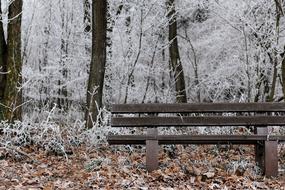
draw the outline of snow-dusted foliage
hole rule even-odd
[[[69,110],[78,111],[71,117],[75,119],[82,119],[83,106],[86,94],[87,70],[90,60],[89,56],[86,52],[86,46],[90,46],[90,36],[83,33],[84,28],[83,17],[83,3],[75,0],[69,1],[58,1],[26,0],[23,9],[23,57],[24,99],[26,103],[25,109],[28,117],[36,111],[39,116],[45,111],[51,109],[55,103],[57,107],[63,111]]]
[[[274,1],[253,0],[249,1],[242,0],[218,1],[205,0],[203,1],[176,1],[177,13],[179,49],[185,75],[186,85],[189,102],[216,102],[226,101],[235,102],[276,100],[283,96],[280,80],[273,81],[280,75],[281,59],[280,53],[283,52],[284,40],[284,16],[280,18],[279,25],[276,20],[277,15]],[[174,102],[174,80],[170,78],[168,47],[168,28],[167,11],[165,1],[122,1],[115,7],[123,6],[121,12],[114,11],[115,17],[112,32],[112,54],[108,64],[106,84],[111,93],[106,93],[106,101],[119,103],[132,102]],[[277,76],[274,72],[275,67],[277,71]]]
[[[14,150],[13,146],[21,147],[28,145],[35,145],[40,148],[41,148],[49,153],[54,153],[64,155],[69,152],[72,151],[72,147],[76,147],[85,144],[90,146],[99,145],[106,142],[105,136],[110,130],[107,126],[109,119],[109,112],[103,109],[99,110],[102,117],[98,117],[98,121],[94,122],[97,124],[91,129],[86,131],[85,127],[84,122],[80,120],[72,121],[74,120],[65,120],[65,123],[58,121],[57,115],[59,115],[59,110],[54,106],[38,124],[33,121],[34,118],[28,119],[22,122],[18,121],[12,124],[4,121],[0,121],[0,146],[5,147],[10,150]],[[20,153],[16,151],[15,154]]]

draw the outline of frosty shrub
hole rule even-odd
[[[58,110],[55,105],[48,113],[45,119],[41,120],[39,123],[24,121],[23,122],[17,121],[13,123],[9,123],[5,121],[1,121],[0,126],[0,131],[1,133],[0,138],[1,146],[12,146],[23,147],[31,145],[35,145],[36,147],[41,148],[48,152],[66,156],[67,149],[69,152],[71,148],[83,144],[85,144],[89,146],[93,146],[99,144],[106,143],[106,137],[105,137],[108,132],[109,114],[105,109],[101,109],[100,112],[101,117],[98,117],[98,121],[94,122],[94,126],[92,129],[86,130],[84,121],[78,120],[71,122],[66,121],[65,123],[59,122],[57,121],[56,117]]]

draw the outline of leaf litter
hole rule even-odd
[[[39,150],[35,147],[31,146],[20,149],[29,155],[29,157],[24,157],[20,160],[15,158],[3,149],[0,149],[0,190],[7,190],[11,189],[20,190],[44,190],[67,189],[136,189],[144,190],[153,189],[171,190],[176,189],[221,189],[225,190],[232,189],[285,189],[285,147],[279,144],[279,167],[280,169],[278,178],[265,178],[262,174],[260,169],[255,165],[254,158],[254,146],[223,146],[219,147],[211,145],[196,146],[192,145],[186,146],[179,145],[168,148],[161,148],[159,159],[159,169],[150,173],[146,172],[145,161],[145,148],[138,146],[115,146],[101,145],[90,149],[82,145],[81,147],[73,148],[72,154],[65,156],[50,154],[43,150]]]

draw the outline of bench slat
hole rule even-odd
[[[236,117],[230,116],[212,116],[190,117],[157,117],[151,116],[149,117],[112,117],[111,122],[111,127],[146,127],[146,126],[150,127],[171,126],[281,126],[285,125],[285,116],[234,116]]]
[[[277,136],[255,135],[159,135],[155,137],[158,140],[159,144],[257,144],[259,140],[260,141],[264,141],[268,140],[273,141],[285,141],[285,136]],[[154,137],[153,136],[143,135],[109,135],[107,138],[109,144],[114,145],[138,144],[145,145],[145,141],[148,139],[153,139]]]
[[[112,113],[116,114],[121,113],[121,114],[126,113],[194,113],[198,112],[202,113],[217,112],[285,112],[285,103],[268,102],[264,103],[197,103],[163,104],[113,104],[111,110]]]

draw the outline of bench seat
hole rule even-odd
[[[158,140],[158,145],[181,144],[246,144],[251,145],[258,144],[262,141],[267,141],[265,140],[274,141],[285,142],[285,136],[278,136],[256,135],[160,135],[156,136],[146,135],[108,135],[107,140],[110,145],[125,145],[130,144],[145,145],[147,140]]]
[[[154,127],[173,126],[178,127],[201,126],[257,126],[261,127],[274,126],[281,126],[285,125],[285,116],[192,116],[194,117],[188,116],[180,116],[182,117],[176,116],[177,117],[169,116],[171,117],[149,116],[145,117],[141,117],[113,117],[111,121],[111,126],[114,127]]]

